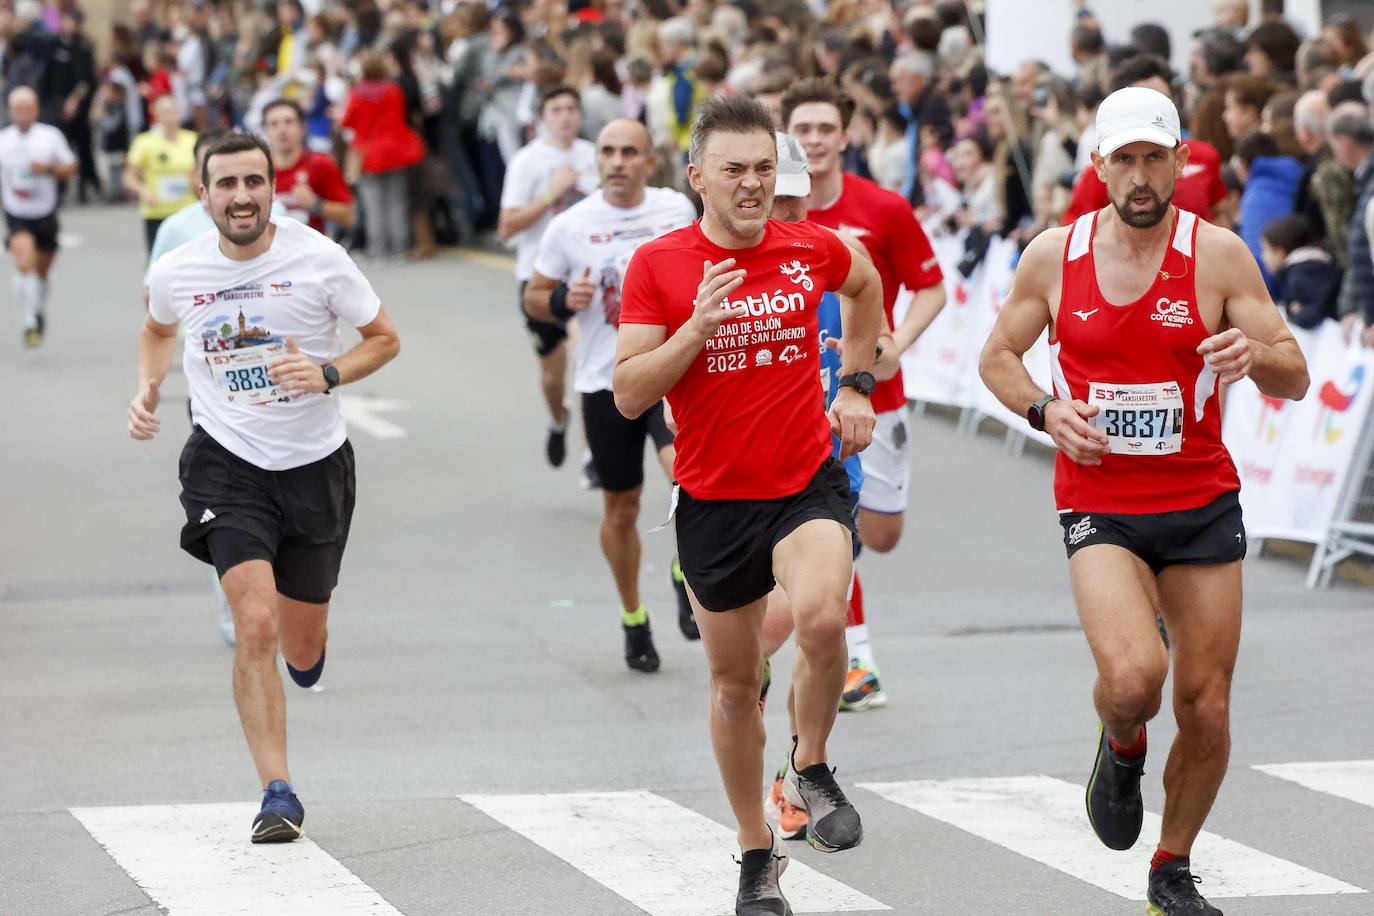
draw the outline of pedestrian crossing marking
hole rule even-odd
[[[398,911],[335,859],[305,837],[288,844],[252,845],[249,841],[250,824],[259,807],[251,803],[72,808],[72,815],[168,916],[229,916],[234,913],[249,916],[278,912],[304,916],[402,916]]]
[[[1133,900],[1144,900],[1149,851],[1156,845],[1162,824],[1159,816],[1146,811],[1141,838],[1132,854],[1118,853],[1101,846],[1086,820],[1083,786],[1045,776],[1018,777],[859,784],[887,800],[953,826],[1116,895]],[[1192,858],[1205,882],[1203,889],[1208,898],[1367,893],[1363,889],[1203,830],[1194,846]]]
[[[459,798],[538,845],[653,916],[720,916],[733,913],[739,872],[731,856],[738,850],[735,832],[698,813],[645,790],[619,792],[522,795],[464,795]],[[825,913],[891,910],[887,906],[793,859],[782,880],[783,890],[796,913]]]
[[[1257,765],[1251,767],[1266,774],[1298,784],[1308,789],[1330,795],[1370,807],[1374,807],[1374,760],[1354,760]]]

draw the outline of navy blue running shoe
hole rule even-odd
[[[290,784],[283,780],[272,780],[266,790],[261,808],[254,820],[251,839],[253,843],[272,843],[293,841],[303,835],[304,810]]]

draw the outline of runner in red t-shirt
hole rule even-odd
[[[945,305],[943,276],[928,240],[908,201],[868,180],[842,172],[842,155],[849,141],[847,129],[855,103],[828,79],[809,79],[792,86],[782,97],[782,111],[788,133],[800,140],[808,156],[812,181],[808,218],[827,227],[848,232],[864,243],[882,279],[884,305],[899,355],[910,347]],[[862,457],[865,484],[860,495],[859,533],[863,545],[881,554],[893,550],[901,538],[909,490],[911,459],[905,416],[906,401],[901,373],[879,384],[872,400],[877,419],[873,444]],[[841,707],[849,711],[878,707],[886,704],[862,613],[862,598],[855,598],[846,635],[851,660]],[[893,311],[900,286],[914,293],[905,318],[897,325]],[[856,577],[855,596],[863,595]]]
[[[788,856],[765,820],[762,801],[764,734],[759,698],[763,661],[761,629],[767,598],[776,581],[791,598],[799,648],[794,680],[797,729],[785,791],[789,801],[809,812],[808,842],[825,853],[854,847],[862,841],[861,821],[827,767],[827,745],[846,671],[842,630],[852,559],[848,477],[831,455],[831,431],[840,437],[842,459],[868,446],[873,428],[871,367],[882,322],[880,278],[868,260],[854,257],[835,233],[809,222],[785,223],[770,219],[777,160],[772,118],[764,105],[749,97],[713,98],[702,105],[693,128],[688,177],[705,204],[702,221],[640,246],[629,265],[623,291],[613,391],[618,409],[633,419],[666,396],[679,429],[675,472],[679,485],[676,519],[679,552],[711,672],[710,724],[713,744],[743,850],[736,914],[763,916],[787,907],[777,883]],[[827,417],[820,388],[817,305],[826,291],[841,292],[845,341],[840,388]]]
[[[304,147],[306,132],[303,110],[294,101],[279,99],[267,104],[263,112],[263,128],[272,152],[277,198],[287,210],[288,214],[322,233],[326,232],[326,222],[346,228],[355,224],[356,210],[352,195],[336,163],[329,155],[312,151]]]
[[[1241,562],[1246,549],[1236,473],[1222,440],[1218,387],[1250,377],[1266,396],[1301,399],[1309,386],[1305,360],[1267,292],[1256,263],[1238,237],[1170,204],[1189,152],[1179,144],[1179,116],[1168,96],[1148,88],[1128,86],[1110,95],[1098,109],[1094,167],[1109,189],[1112,206],[1036,237],[1026,249],[981,360],[981,377],[1002,402],[1051,435],[1059,450],[1054,487],[1077,609],[1099,671],[1092,697],[1102,725],[1086,798],[1089,822],[1105,846],[1123,851],[1134,845],[1142,829],[1146,723],[1158,713],[1171,660],[1154,623],[1157,607],[1167,623],[1173,651],[1173,705],[1179,730],[1164,770],[1166,796],[1159,846],[1151,863],[1147,892],[1152,913],[1221,916],[1196,890],[1189,854],[1227,770],[1229,702],[1241,623]],[[1049,326],[1055,393],[1042,392],[1033,382],[1021,359]]]

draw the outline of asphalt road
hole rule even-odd
[[[184,378],[169,378],[160,440],[137,444],[126,438],[124,406],[133,393],[142,255],[140,226],[129,209],[70,211],[63,226],[83,242],[58,259],[48,341],[40,351],[22,352],[12,302],[0,338],[5,444],[0,450],[0,914],[268,912],[251,891],[269,889],[277,912],[710,916],[733,894],[729,816],[707,742],[701,649],[678,635],[667,571],[672,535],[646,533],[644,584],[664,667],[651,677],[624,668],[613,589],[597,543],[600,496],[579,489],[575,456],[558,472],[546,467],[533,356],[515,312],[513,279],[499,257],[456,257],[382,270],[371,277],[403,336],[400,359],[350,391],[360,499],[331,621],[324,691],[288,693],[292,769],[313,844],[246,850],[250,813],[260,793],[236,720],[229,684],[231,653],[217,637],[209,571],[179,551],[176,459],[184,437]],[[1091,659],[1074,619],[1044,453],[1008,458],[997,434],[961,439],[948,415],[913,418],[915,498],[904,541],[893,555],[861,559],[875,650],[891,701],[886,709],[840,717],[831,760],[866,821],[864,847],[832,857],[793,844],[794,868],[784,880],[798,912],[833,912],[864,899],[900,914],[1138,914],[1150,843],[1101,863],[1080,807],[1095,741]],[[1210,863],[1199,849],[1194,868],[1226,914],[1371,914],[1374,853],[1374,764],[1259,771],[1257,765],[1374,760],[1374,599],[1354,585],[1308,593],[1292,560],[1247,560],[1246,624],[1234,695],[1232,768],[1207,828],[1225,839]],[[1162,752],[1173,732],[1167,711],[1152,730],[1146,806],[1160,811]],[[651,474],[642,529],[662,521],[668,489]],[[770,761],[781,759],[786,731],[783,704],[769,706]],[[354,886],[361,910],[328,902]]]

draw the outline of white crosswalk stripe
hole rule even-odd
[[[1354,760],[1350,761],[1336,761],[1257,765],[1251,768],[1267,774],[1296,783],[1309,789],[1374,808],[1374,760]]]
[[[186,805],[75,808],[70,811],[131,877],[169,916],[228,916],[233,913],[254,916],[276,912],[326,916],[400,916],[399,912],[334,858],[306,838],[287,844],[253,845],[248,842],[249,827],[258,807],[252,804]]]
[[[1158,842],[1160,817],[1147,811],[1137,854],[1121,854],[1101,846],[1086,822],[1083,787],[1044,776],[859,784],[891,802],[941,821],[1126,899],[1144,900],[1148,851]],[[1205,881],[1205,894],[1210,898],[1366,893],[1361,888],[1203,830],[1196,842],[1191,856]]]
[[[734,831],[678,804],[647,791],[620,792],[501,796],[465,795],[460,798],[573,866],[653,916],[716,916],[733,913],[738,870],[730,855],[737,848]],[[783,877],[783,888],[795,913],[825,913],[890,910],[887,906],[794,860]]]
[[[287,845],[253,846],[246,835],[256,808],[251,803],[74,808],[71,813],[127,874],[168,914],[255,914],[282,911],[304,914],[401,916],[400,911],[308,837]],[[652,916],[721,916],[732,913],[737,875],[734,830],[648,790],[554,794],[463,795],[458,798]],[[1004,849],[1125,899],[1143,900],[1148,852],[1159,837],[1160,817],[1147,812],[1141,842],[1126,855],[1102,848],[1085,821],[1082,786],[1046,776],[863,783],[858,786],[900,807],[943,822]],[[1192,851],[1208,898],[1365,894],[1362,888],[1204,830]],[[1255,765],[1253,769],[1341,799],[1374,807],[1374,760]],[[795,913],[889,912],[893,908],[794,859],[782,882]],[[857,856],[894,856],[875,835]],[[455,888],[456,913],[475,903]],[[891,867],[907,867],[898,854]]]

